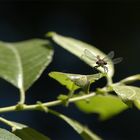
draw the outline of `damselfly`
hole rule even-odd
[[[124,59],[121,57],[113,59],[114,55],[114,51],[112,51],[109,53],[108,53],[106,57],[102,58],[101,59],[100,55],[95,56],[94,54],[89,51],[90,50],[85,49],[84,51],[84,55],[89,59],[97,64],[95,67],[96,68],[101,67],[105,70],[103,71],[107,73],[108,71],[108,67],[107,66],[109,62],[109,59],[112,59],[112,62],[115,64],[119,63]]]

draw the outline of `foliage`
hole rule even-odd
[[[98,113],[101,120],[105,120],[108,119],[122,111],[128,108],[126,104],[125,104],[117,97],[113,95],[107,95],[105,96],[101,95],[97,95],[95,96],[91,98],[90,98],[88,102],[84,100],[80,101],[78,101],[75,103],[78,108],[82,111],[89,114],[90,113]]]
[[[92,113],[97,113],[100,119],[104,120],[108,119],[129,108],[134,106],[140,109],[140,97],[139,95],[140,91],[140,87],[135,87],[131,85],[126,85],[132,83],[140,79],[140,74],[134,75],[121,80],[114,84],[112,78],[115,72],[113,63],[111,59],[104,53],[100,50],[93,46],[79,40],[68,37],[63,36],[53,32],[47,34],[52,40],[60,46],[77,57],[82,61],[83,61],[93,68],[96,66],[96,62],[88,59],[84,55],[84,51],[85,49],[89,50],[92,54],[96,56],[98,55],[102,58],[107,58],[109,65],[107,65],[109,70],[107,74],[102,67],[98,68],[98,72],[90,75],[56,72],[50,72],[49,76],[57,81],[62,85],[66,87],[68,91],[67,94],[60,94],[55,101],[46,102],[44,103],[38,102],[35,104],[29,105],[25,104],[26,96],[26,90],[30,88],[35,81],[40,77],[42,73],[52,60],[54,51],[47,39],[35,39],[24,41],[14,43],[0,42],[0,77],[10,83],[14,86],[19,89],[19,101],[16,105],[0,108],[0,113],[9,112],[28,110],[35,110],[42,111],[45,113],[49,113],[61,119],[71,126],[81,137],[84,140],[101,140],[102,138],[98,136],[94,133],[88,128],[83,125],[79,122],[68,117],[58,112],[51,109],[52,106],[62,105],[66,105],[67,108],[70,103],[74,103],[76,108],[87,114]],[[49,140],[52,139],[31,128],[26,125],[11,121],[4,118],[0,117],[0,121],[11,127],[11,132],[4,129],[0,128],[0,140]],[[90,90],[90,86],[103,77],[107,78],[107,84],[102,88],[97,88],[94,92]]]

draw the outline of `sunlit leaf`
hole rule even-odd
[[[49,46],[49,45],[48,41],[39,39],[33,39],[31,40],[18,42],[16,43],[12,43],[0,42],[0,77],[4,79],[12,84],[18,88],[21,89],[27,90],[40,76],[43,71],[46,67],[51,61],[52,59],[53,51]]]
[[[83,140],[100,140],[102,139],[86,127],[81,124],[78,122],[62,114],[55,111],[50,110],[49,112],[55,115],[60,118],[66,122],[83,138]]]
[[[88,102],[85,100],[78,101],[75,103],[78,108],[82,111],[86,113],[98,113],[101,120],[105,120],[110,118],[126,109],[127,109],[127,105],[122,102],[118,97],[111,95],[104,96],[100,95],[96,95],[98,96],[95,96],[89,99]]]
[[[124,100],[133,100],[131,101],[136,100],[140,100],[140,88],[133,86],[114,86],[113,88],[116,93]]]
[[[48,137],[33,129],[25,125],[18,123],[13,122],[16,126],[16,127],[13,131],[14,134],[19,137],[23,140],[50,140],[50,138],[48,138]]]
[[[14,134],[13,134],[10,132],[4,129],[1,129],[0,127],[0,140],[22,140]]]
[[[66,37],[53,32],[50,32],[46,35],[53,38],[51,39],[55,40],[53,41],[55,42],[59,45],[65,49],[78,57],[82,60],[86,62],[89,66],[93,67],[97,64],[95,62],[88,60],[90,59],[82,58],[82,57],[84,54],[84,50],[86,49],[90,51],[90,52],[96,56],[99,55],[101,56],[101,58],[107,57],[107,55],[98,49],[94,46],[81,41],[70,37]],[[109,70],[108,72],[108,76],[111,77],[113,76],[114,72],[114,66],[111,59],[108,58],[109,65],[107,66]],[[98,69],[103,72],[105,71],[101,68]]]
[[[133,86],[114,86],[113,88],[117,95],[121,97],[123,101],[127,102],[131,102],[135,104],[137,108],[139,108],[140,110],[140,88]]]
[[[50,75],[49,76],[53,78],[63,85],[66,86],[67,89],[72,90],[72,89],[75,90],[81,87],[84,87],[87,83],[88,82],[92,83],[104,76],[104,74],[100,73],[91,75],[87,75],[73,74],[68,73],[56,72],[52,72],[48,74]]]

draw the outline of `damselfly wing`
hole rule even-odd
[[[109,57],[113,62],[113,64],[117,64],[121,62],[123,59],[122,57],[117,58],[113,59],[114,55],[115,55],[114,51],[110,51],[112,52],[109,52],[105,58],[103,58],[104,61],[109,62],[108,59]]]
[[[84,51],[84,55],[91,60],[96,62],[97,61],[97,57],[92,53],[88,50],[86,48]]]
[[[123,59],[122,57],[117,58],[113,59],[115,53],[113,52],[115,51],[110,51],[112,52],[108,53],[106,57],[102,58],[101,59],[100,55],[95,56],[94,54],[89,51],[90,50],[85,49],[84,51],[84,55],[89,59],[98,65],[95,66],[95,68],[102,67],[104,70],[104,72],[108,72],[108,67],[106,65],[110,62],[109,59],[111,59],[114,64],[120,63]]]

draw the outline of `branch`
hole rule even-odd
[[[34,110],[39,110],[40,105],[38,104],[29,105],[23,104],[21,108],[20,109],[18,105],[17,105],[6,107],[0,108],[0,113],[8,112],[19,111]],[[71,103],[82,100],[90,98],[96,95],[95,91],[94,93],[93,91],[92,93],[76,97],[71,98],[69,99],[69,103]],[[59,100],[55,100],[57,101],[45,102],[47,103],[42,103],[42,106],[49,107],[63,104],[63,101]]]

